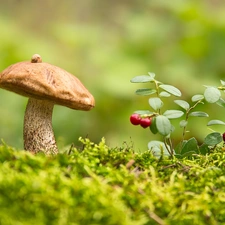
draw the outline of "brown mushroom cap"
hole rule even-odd
[[[94,97],[90,93],[84,86],[79,79],[74,76],[66,71],[56,66],[52,65],[48,63],[40,62],[35,63],[29,62],[20,62],[10,66],[3,71],[0,75],[0,88],[6,89],[24,96],[38,99],[51,101],[55,104],[62,105],[73,109],[82,110],[89,110],[94,107],[95,103]]]

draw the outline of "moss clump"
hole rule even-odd
[[[214,153],[204,156],[196,156],[191,160],[183,159],[179,160],[159,159],[154,158],[150,152],[136,153],[131,148],[125,147],[111,149],[105,145],[104,139],[98,144],[94,144],[89,139],[81,140],[84,145],[83,150],[73,149],[69,154],[60,154],[54,157],[46,157],[42,155],[34,156],[27,152],[15,150],[5,145],[0,146],[0,225],[13,224],[34,224],[58,224],[62,225],[73,224],[141,225],[154,224],[225,224],[225,212],[224,208],[225,200],[225,156],[222,149],[216,149]]]

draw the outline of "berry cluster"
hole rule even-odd
[[[150,126],[152,121],[152,118],[148,117],[142,117],[144,118],[140,117],[140,115],[135,113],[131,115],[130,118],[130,122],[134,125],[140,125],[144,128],[146,128]]]

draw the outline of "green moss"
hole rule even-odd
[[[225,180],[224,176],[225,168],[225,157],[222,149],[216,149],[214,153],[204,156],[196,156],[192,159],[172,160],[166,159],[160,160],[153,157],[150,152],[136,153],[130,148],[126,146],[119,148],[110,148],[105,145],[104,139],[98,144],[94,144],[89,139],[80,140],[84,146],[82,150],[72,149],[69,154],[64,153],[54,157],[46,157],[42,155],[33,155],[24,151],[18,151],[4,145],[0,146],[0,224],[55,224],[113,224],[117,225],[146,224],[223,224],[225,220],[225,212],[224,208],[225,200]]]

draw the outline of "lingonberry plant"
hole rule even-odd
[[[225,82],[221,80],[221,87],[206,86],[205,93],[194,95],[191,99],[191,104],[184,100],[179,98],[183,95],[179,89],[172,85],[165,84],[160,81],[156,80],[154,73],[148,73],[148,75],[142,75],[134,77],[131,81],[133,83],[148,83],[154,87],[137,89],[135,94],[143,96],[151,96],[148,101],[148,102],[152,110],[139,110],[134,112],[130,117],[130,122],[134,125],[140,125],[144,128],[149,127],[151,132],[154,134],[161,134],[163,141],[154,140],[148,143],[148,148],[152,151],[155,156],[160,157],[164,155],[180,157],[184,157],[196,154],[206,154],[223,140],[225,140],[225,134],[222,135],[218,132],[211,133],[206,136],[203,143],[199,145],[195,137],[186,140],[185,135],[187,132],[187,127],[190,117],[208,117],[209,115],[203,111],[196,111],[196,107],[200,104],[204,104],[205,102],[218,104],[220,106],[225,107],[225,101],[221,97],[221,91],[225,91]],[[181,141],[175,147],[172,141],[171,136],[175,129],[170,120],[182,118],[179,123],[179,125],[182,129]],[[182,109],[171,109],[163,110],[164,102],[173,97],[177,99],[173,99],[174,107],[178,105]],[[225,122],[218,120],[210,120],[207,125],[225,125]]]

